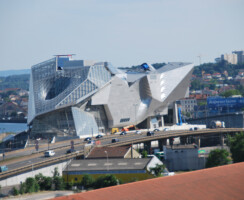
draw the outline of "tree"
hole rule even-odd
[[[228,97],[232,96],[233,95],[241,95],[240,91],[238,90],[232,89],[234,90],[229,90],[221,94],[221,96]]]
[[[40,172],[39,174],[35,176],[35,179],[40,187],[40,190],[51,190],[52,182],[52,178],[50,177],[43,176]]]
[[[89,188],[93,186],[94,182],[94,180],[92,176],[87,174],[85,174],[82,179],[81,183],[85,188]]]
[[[56,166],[53,173],[53,180],[54,186],[55,188],[53,189],[58,190],[63,190],[65,187],[64,181],[62,177],[60,177],[60,175],[58,171],[58,169]]]
[[[165,167],[164,165],[156,164],[157,165],[153,168],[150,168],[151,173],[155,174],[154,175],[158,177],[159,176],[161,176],[161,173],[164,171]]]
[[[207,168],[218,166],[225,165],[229,163],[230,161],[229,157],[228,159],[229,153],[227,150],[223,149],[214,149],[216,150],[212,150],[209,155],[207,160],[206,167]]]
[[[146,150],[143,150],[141,154],[142,154],[142,158],[147,158],[148,153],[147,152]]]
[[[233,162],[235,163],[244,161],[244,134],[243,132],[239,134],[234,135],[236,136],[230,137],[228,139],[228,146],[230,147],[230,151],[232,155]]]

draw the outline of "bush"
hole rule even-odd
[[[26,184],[25,183],[21,183],[19,191],[20,194],[24,194],[25,192]]]
[[[206,167],[206,168],[218,166],[224,165],[229,163],[230,161],[229,157],[228,159],[229,153],[229,152],[224,149],[214,149],[216,150],[212,150],[209,155],[207,160]]]
[[[91,187],[93,187],[94,181],[93,177],[91,175],[85,174],[82,179],[81,184],[82,185],[87,189]]]
[[[116,185],[118,184],[118,180],[114,175],[110,174],[108,175],[106,175],[98,177],[95,182],[94,185],[95,188],[100,188],[107,187],[111,186]]]
[[[12,194],[15,196],[19,195],[19,190],[14,187],[12,191]]]
[[[153,172],[154,175],[158,177],[159,176],[161,176],[161,173],[164,171],[165,167],[164,165],[156,164],[157,165],[153,168],[150,168],[150,171]]]
[[[244,134],[243,132],[239,134],[234,135],[236,136],[230,137],[228,139],[228,146],[230,147],[230,151],[232,155],[233,162],[235,163],[244,161]]]
[[[43,190],[51,190],[52,188],[52,178],[50,177],[44,177],[43,185],[42,186]]]
[[[36,180],[37,179],[35,179],[31,177],[30,177],[26,179],[25,184],[26,184],[25,193],[31,193],[39,191],[40,188]]]
[[[65,187],[64,181],[62,177],[58,176],[57,176],[53,178],[54,187],[56,187],[53,189],[58,190],[63,190]]]

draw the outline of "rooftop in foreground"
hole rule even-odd
[[[101,200],[114,199],[120,200],[129,199],[139,199],[144,200],[152,199],[156,200],[167,199],[196,199],[200,200],[202,199],[206,200],[217,199],[236,199],[234,200],[244,199],[244,162],[241,163],[233,164],[212,168],[184,173],[170,177],[163,177],[127,184],[106,188],[91,191],[68,196],[54,198],[57,200],[80,200],[97,199]]]

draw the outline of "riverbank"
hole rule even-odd
[[[27,119],[0,119],[0,123],[25,123],[26,124],[27,123]]]

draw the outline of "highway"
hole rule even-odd
[[[51,157],[44,157],[44,151],[46,151],[48,146],[47,144],[40,146],[39,153],[32,147],[7,153],[6,152],[5,161],[0,161],[0,165],[7,165],[9,171],[0,173],[0,179],[3,178],[3,175],[15,171],[16,169],[29,170],[33,168],[44,166],[47,164],[58,162],[64,160],[72,159],[78,155],[83,155],[85,148],[89,148],[90,145],[87,145],[84,139],[75,139],[74,142],[74,147],[77,152],[70,154],[66,154],[66,151],[71,148],[70,141],[61,142],[54,144],[50,144],[49,149],[55,150],[55,156]],[[146,136],[146,131],[142,132],[142,134],[136,134],[135,132],[120,136],[119,134],[104,136],[103,138],[97,139],[94,138],[94,140],[101,140],[101,146],[120,146],[141,143],[160,139],[164,139],[174,137],[186,136],[193,135],[204,135],[222,133],[231,133],[243,131],[241,128],[237,129],[232,129],[203,129],[195,131],[184,130],[170,131],[161,131],[155,132],[155,136]],[[112,138],[118,138],[120,141],[116,143],[111,143]]]

